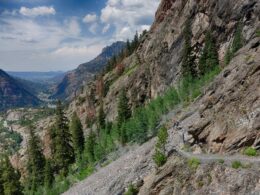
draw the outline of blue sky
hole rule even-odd
[[[5,70],[20,71],[44,71],[67,70],[73,69],[79,65],[92,59],[101,52],[102,48],[116,41],[121,40],[131,39],[136,31],[140,32],[149,28],[153,21],[155,12],[159,4],[160,0],[0,0],[0,68]]]

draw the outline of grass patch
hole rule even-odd
[[[242,167],[242,163],[239,161],[233,161],[232,164],[232,168],[237,169],[241,168]]]
[[[138,188],[137,190],[133,184],[130,184],[127,190],[124,194],[125,195],[137,195],[139,191],[138,192]]]
[[[192,158],[188,160],[188,166],[192,169],[197,169],[200,164],[201,164],[199,159],[195,158]]]
[[[123,75],[129,76],[130,75],[135,71],[138,66],[137,64],[135,65],[134,65],[130,67],[125,71]]]
[[[251,147],[249,147],[245,148],[245,150],[243,151],[243,155],[244,154],[248,156],[257,156],[257,150],[256,149]]]

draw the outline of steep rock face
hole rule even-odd
[[[126,70],[124,74],[117,79],[115,71],[107,73],[104,77],[104,84],[108,89],[103,100],[104,104],[104,108],[107,115],[107,120],[114,120],[117,115],[117,97],[120,91],[124,86],[127,90],[127,94],[130,100],[130,104],[132,108],[146,103],[164,92],[172,85],[176,84],[180,76],[180,67],[182,59],[183,37],[183,30],[188,17],[191,21],[192,37],[192,44],[197,62],[203,47],[206,32],[211,31],[216,41],[219,54],[219,58],[222,66],[225,53],[232,42],[236,30],[239,23],[243,25],[243,36],[246,44],[253,37],[259,25],[259,1],[253,0],[249,0],[245,1],[241,0],[235,1],[227,0],[223,1],[189,0],[163,0],[156,14],[155,21],[152,26],[150,31],[144,36],[137,51],[131,56],[125,59],[122,63]],[[89,91],[96,91],[95,80],[92,84],[88,85],[82,95],[87,101],[83,104],[77,106],[76,101],[71,104],[71,110],[78,111],[84,120],[88,111],[93,103],[97,109],[98,105],[97,97],[94,101],[89,101]]]
[[[183,28],[187,18],[191,18],[192,38],[192,45],[198,60],[203,46],[206,32],[210,30],[216,40],[222,71],[198,99],[187,108],[174,113],[171,117],[172,121],[179,121],[177,128],[170,122],[169,137],[166,151],[172,151],[177,144],[174,138],[176,133],[182,135],[184,143],[192,145],[192,149],[197,148],[197,152],[233,153],[247,146],[254,146],[259,149],[259,113],[260,57],[260,39],[256,32],[260,27],[260,2],[256,0],[220,0],[216,1],[204,0],[163,0],[157,12],[155,21],[150,31],[141,42],[137,52],[123,61],[126,68],[126,72],[117,79],[115,71],[110,72],[104,76],[104,85],[110,84],[107,92],[103,101],[108,120],[116,119],[117,107],[117,98],[121,88],[125,86],[132,108],[139,104],[144,104],[162,93],[177,82],[180,76],[181,52],[183,45]],[[140,190],[140,194],[255,194],[260,194],[259,173],[254,169],[235,170],[228,166],[215,163],[211,165],[205,163],[196,170],[188,169],[186,160],[175,156],[170,158],[166,165],[160,169],[154,170],[143,177],[144,183]],[[84,189],[84,194],[95,194],[91,189],[107,194],[122,193],[117,186],[128,187],[126,182],[133,183],[135,179],[127,177],[122,181],[104,186],[105,191],[98,191],[100,186],[98,183],[106,183],[99,174],[106,175],[112,180],[121,173],[110,173],[112,167],[119,162],[115,161],[110,165],[73,188],[71,194],[81,193],[83,186],[91,185]],[[79,106],[75,100],[70,106],[70,110],[77,110],[84,120],[90,108],[98,108],[98,95],[91,96],[96,90],[95,80],[86,89],[82,96],[87,100]],[[243,28],[244,47],[237,52],[229,65],[225,68],[223,61],[225,53],[232,43],[236,29],[240,22]],[[126,167],[131,167],[131,162],[125,164]],[[138,163],[141,168],[143,163]]]
[[[11,108],[29,106],[35,106],[39,104],[40,102],[38,98],[31,94],[22,87],[16,80],[11,77],[6,73],[4,71],[0,70],[0,111],[2,111]]]
[[[198,195],[221,194],[228,194],[232,195],[239,194],[259,194],[260,190],[259,185],[259,172],[252,169],[242,170],[238,170],[223,166],[222,164],[216,162],[211,164],[203,164],[196,169],[190,168],[186,160],[178,157],[172,157],[163,167],[157,170],[150,176],[146,177],[144,186],[141,187],[139,194],[144,195],[154,195],[158,194],[163,195],[168,195],[191,194]]]
[[[185,132],[185,142],[192,144],[199,144],[209,152],[222,152],[233,151],[248,146],[260,147],[259,135],[260,123],[259,125],[260,117],[260,55],[260,38],[255,38],[237,53],[237,55],[215,80],[205,91],[205,93],[194,105],[189,108],[189,114],[185,113],[180,117],[180,128]]]
[[[79,65],[79,67],[78,68],[74,70],[69,72],[58,86],[52,97],[52,98],[65,99],[70,99],[74,97],[74,95],[78,89],[89,81],[94,77],[94,74],[102,70],[105,65],[107,65],[108,60],[112,58],[115,55],[119,54],[124,47],[125,47],[125,43],[123,42],[117,42],[105,48],[104,48],[100,55],[99,54],[96,58],[89,62]]]

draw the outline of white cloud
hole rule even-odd
[[[81,28],[76,18],[72,18],[68,20],[65,20],[65,26],[66,24],[68,31],[67,29],[68,34],[70,34],[72,36],[78,36],[81,32]]]
[[[106,24],[102,30],[102,34],[105,34],[110,28],[110,24],[107,24],[107,26]]]
[[[40,7],[29,8],[25,7],[21,7],[19,11],[20,14],[26,16],[32,17],[48,15],[55,15],[56,13],[55,9],[52,7],[42,6],[38,6]]]
[[[67,55],[74,56],[92,56],[96,54],[102,50],[103,46],[104,45],[91,45],[91,46],[73,47],[66,46],[58,49],[53,52],[52,54],[56,56],[69,56]]]
[[[147,1],[139,0],[108,0],[105,8],[101,9],[101,20],[103,23],[113,25],[115,29],[114,39],[119,40],[125,40],[128,38],[132,38],[136,31],[140,32],[144,30],[144,26],[146,30],[152,22],[157,8],[161,0],[151,0]]]
[[[93,23],[89,28],[89,30],[92,34],[96,34],[99,26],[97,23]]]
[[[96,22],[98,18],[96,14],[88,14],[83,18],[83,22],[86,23],[91,23]]]

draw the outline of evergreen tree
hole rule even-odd
[[[231,50],[229,47],[225,55],[224,60],[225,65],[228,65],[229,64],[231,60],[233,55]]]
[[[189,18],[186,22],[184,30],[184,47],[182,53],[182,74],[184,77],[189,76],[195,77],[197,76],[196,65],[194,61],[195,61],[195,58],[193,54],[192,53],[191,41],[192,37],[191,26],[191,22]]]
[[[133,53],[137,48],[139,44],[139,38],[138,33],[137,31],[132,42],[132,46],[131,53]]]
[[[63,111],[62,105],[60,101],[58,101],[56,111],[56,122],[55,127],[56,131],[55,140],[55,147],[54,151],[55,151],[54,155],[55,163],[57,170],[61,175],[66,176],[68,172],[69,165],[73,163],[75,158],[74,155],[74,151],[72,145],[71,146],[72,141],[72,137],[69,131],[68,122],[68,120]]]
[[[19,179],[20,181],[20,175],[12,166],[7,156],[2,160],[1,159],[2,173],[1,179],[2,179],[3,194],[6,195],[22,195],[22,189]]]
[[[205,41],[205,45],[201,56],[199,60],[199,66],[200,74],[203,75],[214,68],[214,67],[218,66],[219,62],[218,61],[218,54],[216,46],[214,41],[210,32],[209,31],[206,35]]]
[[[242,47],[243,47],[243,42],[242,25],[243,24],[239,23],[235,32],[233,41],[231,47],[229,47],[225,55],[225,57],[224,61],[226,65],[228,65],[236,52]]]
[[[4,194],[3,181],[2,177],[3,173],[3,169],[2,164],[3,163],[1,157],[0,159],[0,194]]]
[[[72,139],[74,151],[78,159],[81,159],[81,155],[84,149],[84,144],[85,140],[84,139],[84,135],[82,125],[80,120],[76,113],[77,112],[75,112],[72,117],[70,125],[70,131],[72,134]]]
[[[232,52],[233,54],[236,53],[239,49],[243,47],[243,40],[242,29],[242,25],[240,22],[238,25],[235,33],[233,42],[232,47]]]
[[[51,188],[52,185],[54,180],[54,175],[50,160],[46,160],[45,164],[44,173],[44,185],[47,189]]]
[[[88,162],[91,163],[93,163],[95,160],[95,152],[94,148],[96,143],[96,138],[95,134],[91,131],[86,140],[85,150],[85,154]]]
[[[103,103],[101,100],[100,108],[99,109],[98,120],[98,124],[100,129],[105,129],[106,126],[106,122],[105,118],[106,118],[103,107]]]
[[[28,160],[27,168],[28,174],[28,186],[30,191],[35,191],[37,187],[38,186],[42,184],[43,184],[44,172],[44,168],[45,160],[42,149],[39,143],[40,143],[40,141],[31,127],[30,129],[29,140],[27,148]]]
[[[123,123],[120,129],[120,137],[121,139],[120,140],[122,145],[125,145],[127,142],[127,136],[126,132],[127,130],[126,125],[127,124]]]
[[[124,87],[121,91],[120,96],[119,94],[118,110],[118,116],[117,120],[119,129],[123,123],[128,119],[131,117],[131,109],[129,107],[128,103],[129,101],[126,95],[126,91]]]

